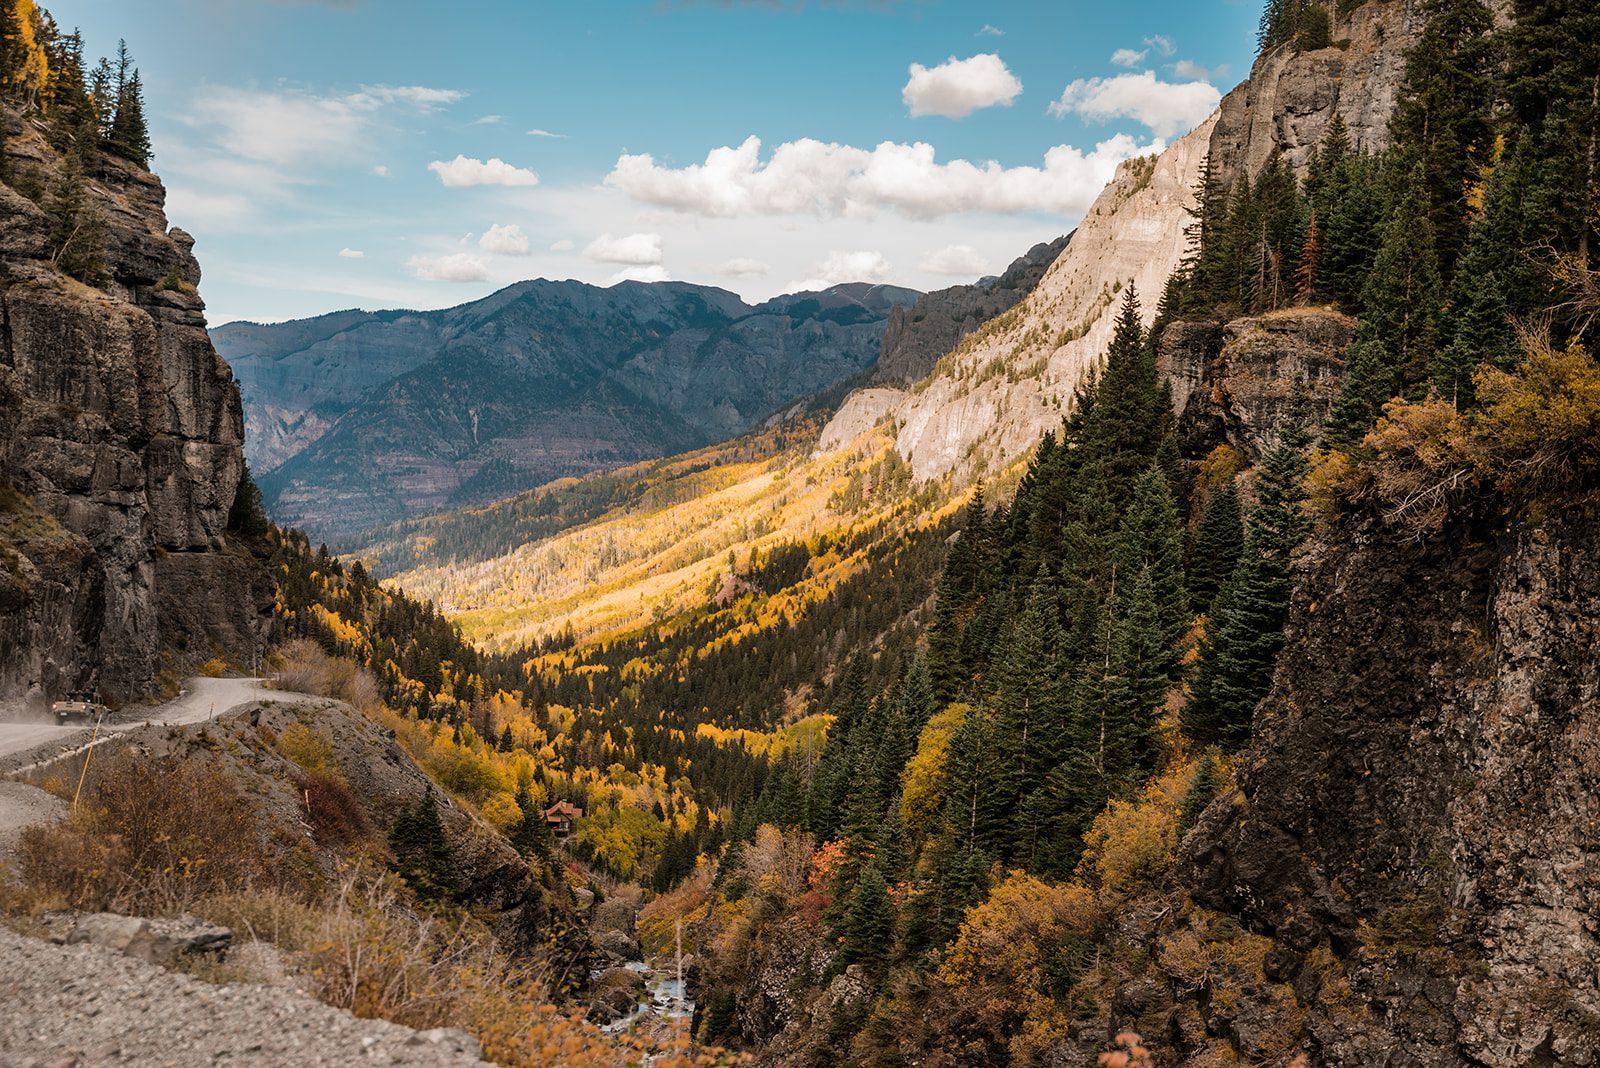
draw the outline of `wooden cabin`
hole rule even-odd
[[[548,826],[557,839],[565,839],[571,834],[576,820],[584,816],[584,809],[563,800],[557,802],[545,811],[545,818]]]

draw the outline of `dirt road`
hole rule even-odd
[[[124,731],[148,723],[180,725],[199,722],[252,700],[306,700],[305,696],[266,689],[261,679],[196,677],[186,681],[184,693],[170,702],[153,706],[133,706],[117,714],[101,728],[101,733]],[[29,750],[55,742],[65,744],[81,735],[86,743],[90,732],[80,724],[60,726],[45,714],[35,714],[0,722],[0,757]]]

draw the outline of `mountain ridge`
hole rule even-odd
[[[626,282],[610,287],[536,279],[514,284],[477,301],[438,311],[344,311],[283,324],[228,323],[212,332],[239,376],[264,497],[275,517],[333,537],[439,508],[496,499],[562,477],[695,448],[748,431],[765,418],[872,366],[890,309],[919,295],[898,287],[856,282],[751,304],[727,290],[678,282]]]

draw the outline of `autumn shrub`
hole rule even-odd
[[[1041,1064],[1050,1045],[1065,1032],[1068,1018],[1064,1011],[1073,987],[1086,966],[1102,916],[1095,893],[1080,884],[1051,884],[1019,871],[1010,873],[985,901],[969,910],[958,934],[938,970],[938,977],[954,1007],[997,1048],[1004,1048],[1012,1065]]]
[[[330,777],[339,774],[331,738],[325,732],[317,730],[303,723],[297,722],[287,726],[277,740],[277,750],[307,774],[326,776]]]
[[[225,773],[207,760],[179,755],[143,756],[124,751],[92,763],[85,777],[81,803],[66,822],[57,826],[36,826],[24,830],[17,853],[19,875],[30,886],[59,894],[68,907],[149,915],[182,911],[203,894],[279,882],[287,878],[280,856],[268,847],[249,801],[241,796]]]
[[[1418,402],[1391,400],[1357,456],[1336,452],[1321,456],[1311,479],[1320,504],[1370,503],[1390,522],[1419,538],[1437,533],[1461,504],[1488,486],[1515,503],[1539,494],[1589,488],[1600,478],[1600,366],[1578,342],[1559,352],[1544,338],[1532,335],[1523,338],[1523,360],[1510,372],[1485,365],[1473,377],[1481,408],[1464,413],[1437,397]]]
[[[205,677],[218,678],[224,675],[228,669],[226,662],[219,658],[212,658],[200,666],[199,673]]]
[[[373,827],[365,806],[342,776],[312,771],[301,777],[298,783],[314,839],[318,845],[331,848],[346,848],[371,838]]]
[[[365,712],[380,704],[380,690],[373,676],[350,659],[330,656],[316,643],[307,639],[298,639],[285,644],[278,654],[277,689],[323,696],[343,701]]]

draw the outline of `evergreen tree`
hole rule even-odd
[[[115,67],[115,107],[108,136],[104,146],[106,150],[143,166],[148,166],[151,147],[144,112],[142,86],[139,71],[133,67],[125,42],[119,42],[118,56]]]
[[[1153,466],[1138,480],[1131,502],[1122,517],[1116,556],[1119,573],[1131,578],[1147,571],[1155,604],[1156,639],[1169,651],[1170,668],[1176,669],[1178,643],[1189,627],[1190,615],[1183,569],[1183,526],[1166,477],[1159,468]]]
[[[1384,228],[1383,242],[1363,290],[1364,313],[1357,341],[1346,355],[1350,372],[1330,420],[1328,437],[1331,443],[1349,448],[1359,443],[1387,401],[1426,379],[1433,363],[1443,296],[1422,169],[1414,166],[1409,174],[1399,178],[1397,199]]]
[[[1221,788],[1222,780],[1219,762],[1215,752],[1209,749],[1202,757],[1181,803],[1177,828],[1180,837],[1193,827],[1201,814]]]
[[[437,809],[431,785],[416,805],[404,807],[397,816],[389,836],[389,844],[394,868],[421,899],[439,901],[453,897],[457,887],[455,861]]]
[[[834,964],[835,971],[853,964],[863,964],[869,973],[880,974],[886,970],[893,950],[896,918],[893,903],[888,894],[884,878],[876,864],[869,864],[864,870],[851,897],[850,905],[840,931],[842,942]]]
[[[511,843],[521,855],[549,862],[554,846],[554,839],[542,809],[535,802],[526,784],[519,786],[515,799],[522,816],[511,836]]]
[[[1291,570],[1292,555],[1309,533],[1311,522],[1304,510],[1307,434],[1303,420],[1292,417],[1279,442],[1264,458],[1257,486],[1258,502],[1251,512],[1248,537],[1234,571],[1215,604],[1212,625],[1201,648],[1201,660],[1182,719],[1186,733],[1197,742],[1235,749],[1247,742],[1255,706],[1267,692],[1278,653],[1283,643],[1283,628],[1293,588]]]
[[[1234,480],[1230,479],[1213,493],[1196,532],[1190,555],[1188,585],[1196,612],[1207,611],[1236,564],[1244,542],[1242,511]]]

